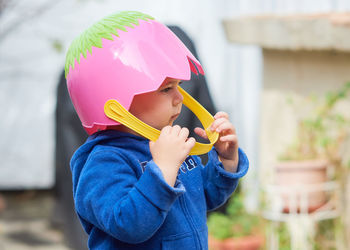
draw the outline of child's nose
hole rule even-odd
[[[183,102],[183,97],[177,88],[174,94],[173,104],[176,105],[177,105]]]

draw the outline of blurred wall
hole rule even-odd
[[[231,115],[238,132],[241,145],[250,156],[251,166],[247,186],[257,190],[255,178],[258,159],[258,120],[259,94],[261,82],[261,50],[253,46],[243,46],[228,44],[224,36],[221,20],[226,17],[248,14],[267,13],[283,13],[340,10],[350,9],[350,2],[346,0],[322,0],[318,1],[286,0],[282,1],[270,0],[197,0],[187,1],[183,0],[173,1],[151,0],[140,1],[134,0],[125,1],[107,0],[67,0],[57,1],[43,0],[27,1],[13,0],[0,11],[0,112],[2,119],[0,126],[1,130],[0,151],[2,161],[0,165],[0,189],[37,188],[46,188],[53,185],[54,177],[53,162],[55,93],[59,75],[63,67],[65,53],[69,44],[78,33],[102,17],[113,12],[127,9],[143,11],[150,14],[166,24],[177,24],[190,34],[197,47],[200,59],[204,67],[213,97],[218,108],[226,111]]]
[[[313,96],[319,96],[324,97],[327,93],[339,90],[345,83],[350,81],[350,52],[320,51],[298,51],[274,50],[264,49],[264,72],[263,76],[264,88],[262,95],[261,126],[260,129],[260,162],[261,172],[265,174],[262,179],[271,185],[271,179],[267,178],[268,172],[273,179],[272,173],[278,158],[290,144],[296,136],[297,130],[298,120],[305,116],[308,117],[315,111],[312,107],[310,97]],[[346,99],[339,102],[336,107],[338,112],[348,119],[350,118],[349,108],[350,106],[350,96]]]

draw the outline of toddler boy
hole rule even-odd
[[[73,178],[73,194],[77,213],[89,238],[89,249],[208,249],[208,233],[206,223],[206,211],[217,208],[227,200],[236,187],[240,177],[244,176],[248,169],[248,161],[244,153],[239,149],[236,132],[226,113],[218,111],[209,130],[219,132],[219,139],[209,153],[207,165],[203,166],[198,156],[189,155],[196,142],[189,135],[189,130],[172,124],[181,112],[183,97],[179,90],[180,80],[188,80],[191,71],[203,73],[201,65],[174,34],[167,28],[149,16],[139,12],[121,12],[105,18],[88,29],[73,42],[67,54],[66,73],[68,88],[72,101],[85,129],[91,136],[76,152],[71,161],[71,167]],[[150,141],[134,130],[107,117],[104,111],[104,104],[110,99],[115,99],[132,114],[145,123],[161,131],[157,140]],[[207,138],[206,130],[197,127],[194,132],[202,137]]]

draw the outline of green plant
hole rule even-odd
[[[215,212],[210,215],[208,219],[208,229],[210,234],[217,239],[224,239],[234,237],[241,237],[251,235],[255,233],[259,230],[261,230],[261,218],[257,215],[250,214],[246,212],[242,199],[242,195],[238,193],[234,195],[229,201],[226,211],[226,213]]]
[[[279,222],[274,226],[276,227],[269,227],[269,230],[275,230],[275,232],[268,232],[271,233],[278,233],[278,249],[281,250],[290,250],[291,248],[291,242],[290,233],[288,229],[287,224],[283,222]]]
[[[335,219],[325,220],[319,221],[319,223],[317,223],[316,231],[314,243],[314,249],[317,250],[329,249],[330,250],[336,250],[337,248],[337,244],[335,240],[335,239],[338,240],[345,241],[346,239],[344,232],[344,228],[343,221],[340,217]]]
[[[297,135],[294,141],[282,154],[279,158],[281,160],[303,160],[319,158],[323,158],[327,159],[335,165],[339,165],[343,163],[340,154],[349,136],[350,124],[350,120],[343,115],[336,107],[336,104],[341,100],[345,99],[350,93],[350,81],[334,92],[328,92],[324,97],[312,97],[308,99],[310,104],[312,104],[310,109],[305,116],[299,118],[297,129]],[[303,107],[304,111],[307,108]]]

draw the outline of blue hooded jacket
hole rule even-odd
[[[171,187],[166,183],[158,166],[153,162],[149,147],[149,141],[144,138],[130,134],[112,130],[94,133],[75,153],[71,161],[71,167],[73,178],[73,194],[77,213],[85,230],[89,235],[88,245],[90,249],[200,249],[208,249],[208,234],[206,222],[206,214],[208,210],[215,209],[226,201],[237,186],[239,178],[245,175],[248,169],[248,161],[244,153],[239,149],[239,165],[236,174],[225,171],[214,149],[209,152],[209,159],[207,165],[203,166],[198,156],[189,156],[181,166],[175,186]]]

